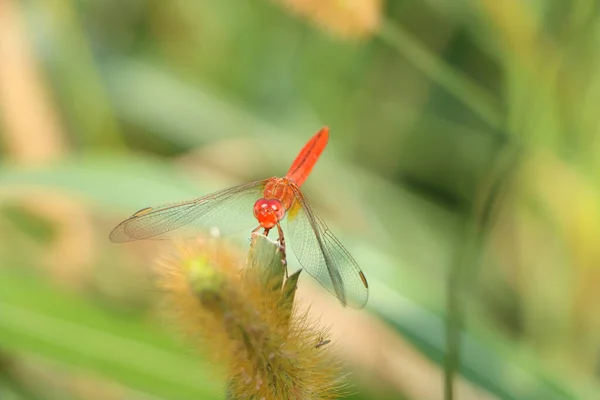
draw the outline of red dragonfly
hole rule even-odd
[[[277,228],[281,245],[284,245],[284,234],[280,224],[287,214],[288,228],[293,250],[303,268],[329,291],[337,297],[342,304],[357,308],[363,308],[368,298],[368,283],[357,263],[312,208],[300,188],[310,173],[327,144],[329,132],[325,126],[309,140],[297,156],[285,177],[274,177],[237,186],[204,196],[193,200],[142,209],[115,227],[110,235],[110,241],[119,242],[151,238],[162,239],[172,237],[189,237],[208,236],[207,232],[222,234],[232,233],[258,225],[255,230],[263,229],[266,236],[272,228]],[[254,218],[248,218],[252,209]]]

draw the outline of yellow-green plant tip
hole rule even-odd
[[[257,273],[261,282],[265,287],[274,291],[281,290],[283,283],[286,271],[284,254],[280,249],[279,244],[263,235],[257,234],[253,234],[252,243],[248,256],[247,267],[249,271],[253,271]]]
[[[208,264],[207,260],[203,258],[195,258],[188,260],[185,264],[185,268],[189,283],[193,291],[197,294],[210,291],[211,292],[219,290],[222,288],[224,281],[224,277],[215,268]]]
[[[192,258],[184,260],[183,265],[183,271],[191,277],[198,271],[200,271],[205,269],[210,266],[208,261],[205,257],[197,256]]]

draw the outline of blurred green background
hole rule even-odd
[[[140,208],[194,197],[236,184],[284,173],[301,145],[324,124],[332,129],[329,146],[304,187],[313,204],[358,261],[370,282],[371,298],[365,311],[342,309],[330,295],[315,296],[315,310],[322,311],[352,374],[353,398],[443,399],[444,370],[453,371],[461,354],[454,394],[459,399],[600,399],[600,191],[600,112],[600,10],[596,1],[442,0],[412,1],[390,0],[253,0],[246,2],[226,0],[3,0],[0,5],[0,398],[4,399],[223,399],[224,382],[215,382],[208,365],[170,331],[154,310],[151,244],[115,246],[106,235],[116,223]]]

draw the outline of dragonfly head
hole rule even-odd
[[[263,198],[256,201],[254,207],[254,215],[258,221],[261,226],[266,229],[270,229],[277,225],[277,224],[285,215],[286,210],[282,203],[277,199],[265,199]]]

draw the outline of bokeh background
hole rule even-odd
[[[224,384],[214,379],[207,364],[156,315],[152,270],[159,244],[113,245],[106,236],[116,223],[140,208],[194,197],[236,184],[284,173],[301,145],[324,124],[332,129],[329,146],[304,187],[313,204],[357,260],[371,283],[371,299],[364,311],[346,310],[309,278],[301,279],[302,300],[328,325],[350,372],[354,399],[441,399],[444,395],[444,371],[458,371],[453,394],[460,399],[600,399],[600,156],[600,12],[597,1],[447,0],[252,0],[247,2],[227,0],[1,0],[0,5],[0,399],[222,399]]]

